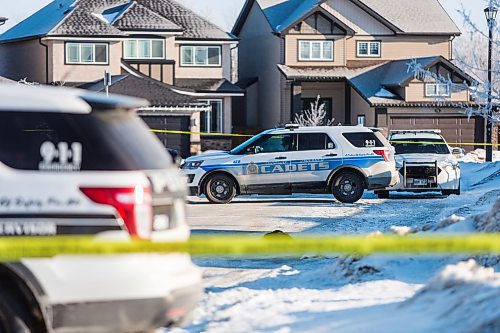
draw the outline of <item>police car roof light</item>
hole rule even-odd
[[[298,124],[286,124],[285,127],[285,129],[299,129],[300,127],[300,125]]]
[[[418,130],[390,130],[390,133],[393,134],[402,134],[411,133],[413,134],[422,133],[441,134],[441,130],[439,129],[420,129]]]

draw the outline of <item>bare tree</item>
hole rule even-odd
[[[303,110],[302,114],[295,114],[295,123],[301,126],[321,126],[325,125],[328,126],[332,126],[334,122],[334,119],[329,119],[331,120],[326,119],[327,114],[326,111],[326,104],[324,103],[320,104],[321,98],[319,94],[315,102],[310,103],[310,110]]]

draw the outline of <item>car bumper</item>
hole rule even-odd
[[[183,175],[186,179],[188,186],[189,192],[188,190],[188,195],[192,196],[196,196],[200,195],[200,185],[202,178],[205,173],[205,171],[200,168],[196,169],[186,169],[181,170]]]
[[[409,185],[404,183],[404,179],[402,175],[398,173],[400,179],[397,185],[391,186],[385,189],[391,191],[398,191],[403,192],[407,191],[412,192],[428,192],[446,190],[458,190],[460,187],[460,178],[461,176],[460,169],[443,169],[438,175],[437,180],[435,185],[427,187],[418,187]],[[421,178],[425,178],[424,174]]]
[[[367,185],[368,190],[382,189],[387,187],[396,185],[399,181],[399,177],[397,172],[395,171],[388,171],[381,174],[376,175],[368,177],[367,180],[368,184]]]
[[[147,331],[166,326],[178,325],[185,323],[201,298],[203,293],[201,271],[192,263],[189,255],[174,253],[170,254],[136,254],[101,256],[59,256],[48,259],[23,259],[22,263],[43,292],[46,303],[47,313],[52,313],[52,321],[50,325],[54,332],[112,332]]]

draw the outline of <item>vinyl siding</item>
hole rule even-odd
[[[0,75],[16,81],[26,78],[28,82],[33,82],[46,83],[46,48],[39,44],[39,39],[32,40],[5,44],[0,44]]]

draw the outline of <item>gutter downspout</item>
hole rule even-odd
[[[39,44],[45,48],[45,84],[48,84],[49,82],[49,72],[48,74],[49,67],[48,50],[48,45],[43,43],[42,42],[42,38],[39,39]]]
[[[453,42],[457,36],[455,33],[451,38],[450,41],[450,48],[449,52],[450,56],[450,60],[454,60],[453,46]]]

